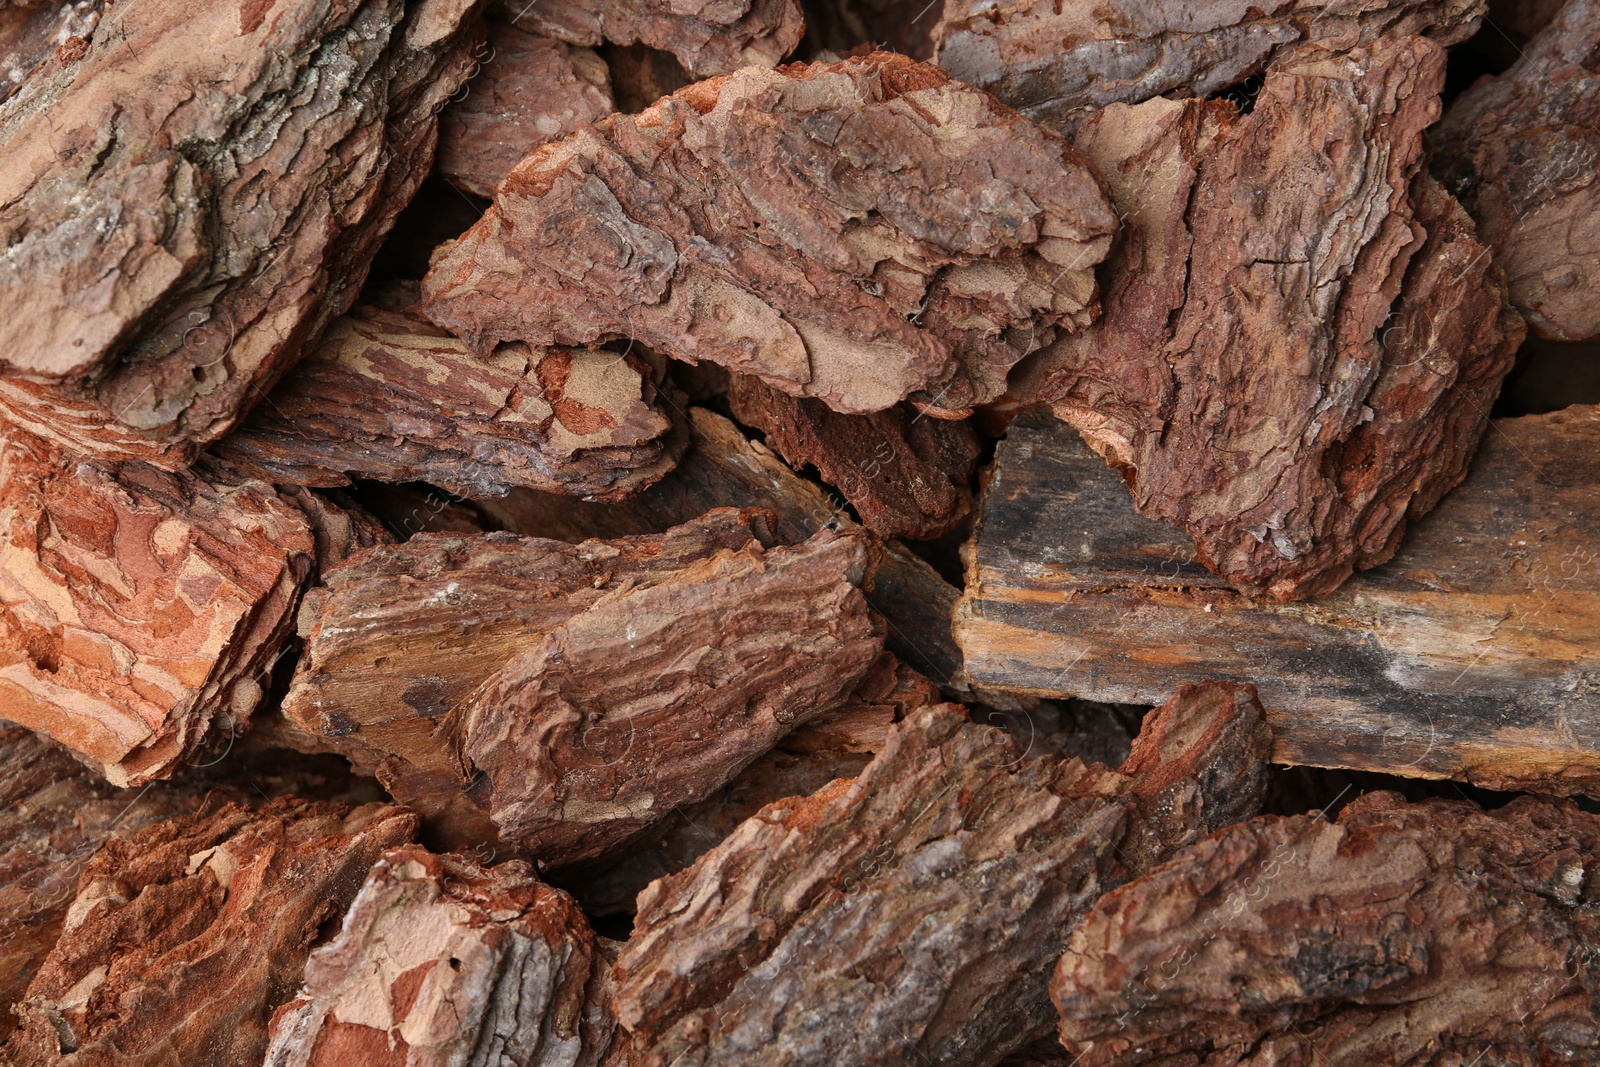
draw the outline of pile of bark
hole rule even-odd
[[[1509,375],[1600,351],[1600,2],[1424,0],[1198,2],[771,0],[683,5],[647,0],[27,0],[0,8],[0,734],[0,1061],[23,1065],[1219,1065],[1600,1063],[1600,770],[1600,407],[1575,375],[1540,409],[1495,404]]]

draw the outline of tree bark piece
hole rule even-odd
[[[491,20],[480,72],[471,80],[466,98],[451,103],[440,115],[437,170],[452,182],[479,196],[492,197],[499,181],[532,150],[614,113],[608,66],[594,51],[530,33],[498,20]]]
[[[1137,516],[1119,479],[1069,430],[1037,412],[1017,419],[999,452],[973,543],[966,594],[957,610],[955,628],[973,684],[1050,696],[1075,696],[1122,703],[1152,703],[1183,682],[1213,677],[1255,681],[1273,722],[1277,762],[1466,780],[1490,788],[1566,793],[1600,791],[1600,553],[1593,534],[1599,527],[1600,408],[1574,407],[1557,413],[1496,421],[1469,477],[1411,535],[1390,563],[1355,577],[1333,595],[1301,604],[1240,597],[1197,563],[1193,547],[1180,532]]]
[[[881,411],[909,396],[947,418],[1000,395],[1008,368],[1062,330],[1081,330],[1098,308],[1093,268],[1107,253],[1115,221],[1094,175],[1060,138],[924,64],[878,52],[863,59],[770,71],[754,69],[687,87],[638,116],[619,115],[534,153],[504,180],[485,219],[437,255],[424,286],[425,311],[437,323],[482,349],[512,339],[537,345],[584,344],[625,336],[685,362],[711,361],[797,396],[817,397],[846,414]]]
[[[262,1061],[270,1015],[291,996],[321,923],[343,914],[371,865],[385,849],[408,841],[416,830],[416,816],[388,805],[349,806],[287,799],[255,809],[231,803],[214,812],[170,818],[124,840],[112,840],[86,865],[60,938],[30,985],[22,1010],[23,1023],[6,1052],[19,1067],[42,1065],[244,1064]]]
[[[1499,275],[1459,207],[1422,172],[1422,129],[1437,116],[1445,52],[1425,38],[1409,38],[1340,56],[1314,51],[1270,71],[1250,113],[1238,116],[1228,103],[1156,101],[1108,108],[1081,129],[1077,141],[1105,176],[1131,227],[1113,267],[1105,318],[1083,337],[1063,339],[1036,360],[1023,393],[1048,401],[1124,474],[1142,514],[1183,526],[1209,568],[1240,588],[1292,599],[1331,592],[1357,567],[1373,566],[1393,553],[1407,516],[1420,515],[1461,477],[1522,334]]]
[[[664,534],[611,543],[594,541],[577,545],[500,533],[473,536],[419,535],[400,545],[375,547],[325,575],[324,586],[308,593],[297,624],[306,645],[283,703],[284,715],[367,773],[375,773],[396,798],[446,825],[439,831],[468,841],[493,829],[461,795],[461,783],[450,758],[450,740],[434,737],[443,718],[514,657],[621,586],[652,584],[725,548],[735,550],[769,535],[762,512],[723,509]]]
[[[521,0],[491,0],[490,9],[498,17],[520,28],[576,45],[595,46],[605,40],[624,46],[639,43],[674,55],[696,78],[729,73],[746,66],[773,67],[797,47],[806,27],[799,0],[724,0],[697,5],[676,5],[664,0],[604,0],[598,3],[582,3],[577,0],[546,0],[530,5]]]
[[[291,631],[295,602],[314,565],[315,543],[305,515],[261,482],[208,481],[204,471],[172,474],[138,462],[104,467],[71,459],[44,442],[15,432],[0,441],[0,707],[15,721],[53,737],[99,768],[114,785],[130,785],[168,776],[211,737],[240,729],[262,700],[266,675]]]
[[[793,727],[842,705],[882,650],[882,635],[859,589],[871,579],[869,552],[862,538],[826,531],[793,548],[762,549],[757,542],[717,553],[642,589],[620,588],[532,642],[453,713],[443,731],[459,740],[464,774],[486,779],[472,796],[490,811],[502,839],[553,868],[601,856],[678,809],[719,789]]]
[[[1600,854],[1600,820],[1566,802],[1526,796],[1489,813],[1466,803],[1434,800],[1415,805],[1382,791],[1348,804],[1333,824],[1318,816],[1263,817],[1223,830],[1101,899],[1075,932],[1051,982],[1068,1056],[1083,1067],[1204,1061],[1208,1065],[1315,1062],[1333,1065],[1469,1062],[1476,1057],[1504,1063],[1583,1062],[1600,1053],[1600,1019],[1594,1009],[1595,863]]]
[[[106,9],[86,42],[51,58],[0,112],[0,152],[9,160],[0,188],[0,236],[9,270],[31,281],[0,292],[0,414],[71,449],[180,467],[231,425],[354,298],[378,243],[432,164],[436,110],[465,79],[477,29],[468,0],[432,0],[414,5],[374,0],[352,5],[309,0],[270,13],[267,6],[137,0]]]
[[[1592,0],[1568,0],[1555,18],[1519,53],[1521,58],[1501,76],[1483,79],[1456,100],[1431,139],[1438,153],[1434,168],[1476,219],[1481,235],[1508,276],[1511,299],[1540,336],[1559,341],[1580,341],[1600,336],[1600,117],[1600,4]]]
[[[843,1063],[991,1063],[1047,1032],[1053,1021],[1045,983],[1074,923],[1099,893],[1129,876],[1118,849],[1139,865],[1255,809],[1264,785],[1265,728],[1253,696],[1245,688],[1213,686],[1188,689],[1154,717],[1122,773],[1073,761],[1026,760],[1000,730],[970,724],[959,705],[922,709],[891,729],[888,742],[856,780],[838,782],[809,797],[770,804],[687,871],[655,883],[642,895],[634,933],[619,956],[617,1013],[645,1064]]]
[[[499,496],[515,485],[610,501],[631,496],[669,471],[687,442],[661,403],[648,369],[638,359],[603,350],[561,349],[534,350],[523,344],[504,345],[485,360],[473,355],[463,343],[411,312],[364,305],[334,323],[320,345],[299,363],[239,429],[213,447],[215,456],[241,473],[277,483],[331,487],[347,485],[351,476],[391,482],[425,481],[464,496]]]
[[[539,882],[527,864],[513,860],[489,869],[462,855],[435,855],[418,846],[404,846],[380,856],[345,916],[339,933],[306,960],[304,990],[274,1016],[265,1067],[343,1067],[354,1064],[402,1067],[439,1067],[467,1063],[536,1065],[540,1067],[586,1067],[599,1063],[610,1033],[586,1033],[589,994],[603,965],[585,917],[568,895]]]
[[[1171,5],[1144,0],[1108,7],[1083,0],[1049,3],[1038,0],[1013,0],[997,5],[976,0],[947,0],[936,32],[936,62],[958,79],[991,92],[1029,117],[1066,131],[1113,102],[1133,104],[1167,94],[1205,97],[1242,81],[1312,46],[1341,51],[1370,48],[1383,38],[1425,34],[1445,45],[1461,42],[1477,31],[1485,6],[1483,0],[1279,0],[1263,4],[1230,2]]]
[[[978,438],[968,423],[928,418],[903,405],[870,415],[842,415],[817,400],[796,398],[767,386],[753,377],[735,375],[730,396],[734,416],[764,433],[768,444],[795,468],[815,465],[823,480],[838,487],[861,517],[863,524],[884,538],[935,539],[959,525],[971,509],[970,483],[979,456]]]

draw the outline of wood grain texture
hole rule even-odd
[[[169,776],[209,740],[241,730],[263,698],[269,672],[291,635],[295,605],[314,565],[316,543],[306,515],[263,482],[210,479],[205,471],[169,473],[136,461],[105,466],[72,458],[40,440],[15,432],[0,440],[0,707],[7,716],[70,747],[118,786]]]
[[[423,287],[425,312],[436,322],[484,351],[502,341],[585,345],[625,336],[683,362],[709,361],[848,413],[878,412],[910,397],[931,412],[954,418],[1004,392],[1006,372],[1026,353],[1088,324],[1098,310],[1093,269],[1109,248],[1115,219],[1094,175],[1062,139],[926,64],[876,53],[840,63],[745,71],[689,86],[637,116],[619,115],[535,152],[501,182],[495,204],[478,224],[435,256]]]
[[[465,78],[481,28],[471,0],[294,1],[277,5],[200,0],[132,0],[103,9],[87,40],[48,59],[0,109],[0,152],[9,162],[0,180],[0,239],[6,272],[29,283],[0,288],[0,415],[73,450],[182,468],[202,445],[222,435],[355,297],[377,245],[432,165],[435,112]]]
[[[1081,1065],[1318,1063],[1334,1067],[1485,1062],[1522,1065],[1590,1062],[1600,1055],[1600,1018],[1592,1001],[1597,982],[1594,866],[1600,855],[1600,819],[1565,801],[1525,796],[1491,812],[1454,800],[1409,804],[1394,793],[1377,792],[1346,805],[1333,823],[1317,815],[1265,816],[1230,827],[1182,851],[1143,877],[1102,897],[1076,930],[1051,982],[1068,1060]]]
[[[956,632],[973,683],[1052,696],[1152,704],[1183,682],[1213,677],[1255,682],[1273,725],[1278,762],[1461,779],[1494,788],[1570,793],[1600,791],[1600,493],[1600,409],[1578,406],[1557,413],[1495,421],[1467,479],[1412,531],[1391,561],[1351,579],[1336,594],[1297,604],[1241,597],[1196,563],[1192,544],[1175,529],[1137,516],[1120,479],[1069,430],[1039,411],[1018,418],[1000,449],[971,550],[967,591],[956,612]]]
[[[1579,341],[1600,336],[1600,122],[1600,4],[1592,0],[1568,0],[1553,19],[1520,52],[1516,63],[1502,75],[1482,79],[1454,102],[1431,138],[1436,151],[1435,170],[1467,207],[1508,278],[1512,300],[1539,335],[1553,340]]]

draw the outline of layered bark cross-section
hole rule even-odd
[[[606,40],[618,45],[640,44],[671,54],[697,78],[729,73],[746,66],[774,67],[798,46],[806,25],[799,0],[703,0],[699,3],[674,3],[669,0],[600,0],[594,3],[577,0],[542,0],[537,4],[520,0],[493,0],[490,6],[495,15],[521,28],[576,45],[595,46]]]
[[[992,1063],[1048,1032],[1053,1020],[1045,983],[1072,926],[1100,893],[1210,830],[1248,815],[1260,801],[1268,741],[1259,706],[1246,688],[1214,686],[1188,689],[1153,717],[1121,772],[1071,761],[1027,757],[1000,730],[973,725],[956,704],[923,708],[892,728],[881,750],[857,778],[765,807],[686,871],[652,884],[641,896],[634,931],[617,961],[617,1013],[639,1062],[650,1064]]]
[[[1435,170],[1475,217],[1480,233],[1507,275],[1512,300],[1540,336],[1559,341],[1579,341],[1600,336],[1600,122],[1600,4],[1592,0],[1567,0],[1553,20],[1536,35],[1505,74],[1483,79],[1455,101],[1431,139],[1438,153]]]
[[[1596,863],[1600,856],[1600,820],[1567,802],[1525,796],[1491,812],[1451,800],[1409,804],[1393,793],[1374,793],[1347,805],[1334,823],[1319,816],[1265,817],[1232,826],[1179,853],[1141,878],[1103,897],[1076,930],[1051,982],[1068,1056],[1082,1067],[1187,1062],[1219,1065],[1313,1062],[1338,1065],[1482,1062],[1517,1063],[1586,1062],[1600,1052],[1600,1018],[1595,1009]]]
[[[1249,3],[1227,0],[1173,5],[1152,0],[1127,0],[1111,5],[1084,0],[1008,0],[1000,4],[978,0],[947,0],[935,34],[937,63],[953,75],[990,92],[1028,116],[1068,131],[1099,109],[1114,103],[1137,103],[1166,94],[1210,96],[1312,46],[1340,51],[1373,47],[1381,38],[1425,34],[1444,45],[1459,43],[1477,31],[1485,7],[1483,0],[1288,0]]]
[[[375,864],[345,916],[338,934],[306,960],[304,989],[273,1018],[266,1067],[454,1067],[461,1064],[516,1064],[531,1067],[593,1067],[607,1049],[612,1029],[592,1024],[592,1002],[606,960],[596,952],[596,939],[572,898],[538,881],[526,863],[513,860],[488,869],[461,854],[435,855],[416,845],[386,852]]]
[[[9,420],[76,450],[179,467],[227,429],[355,297],[377,244],[432,164],[436,111],[467,75],[477,26],[469,0],[258,3],[138,0],[106,6],[84,36],[58,49],[0,109],[0,152],[8,160],[0,185],[0,240],[6,274],[29,281],[0,289],[0,411]]]
[[[795,396],[817,397],[843,413],[879,412],[908,397],[947,417],[1001,395],[1009,367],[1062,332],[1082,330],[1098,309],[1093,269],[1107,251],[1116,221],[1095,177],[1061,138],[929,66],[878,53],[842,63],[747,71],[689,86],[637,116],[620,115],[535,152],[500,184],[495,205],[473,229],[438,254],[424,286],[425,310],[433,320],[482,349],[507,340],[580,345],[626,336],[683,362],[710,360]]]
[[[232,469],[277,483],[329,487],[346,485],[352,477],[392,482],[425,481],[466,497],[502,496],[513,485],[602,500],[619,500],[640,491],[671,469],[685,445],[684,436],[659,398],[650,370],[636,358],[603,350],[553,348],[537,350],[520,343],[504,345],[486,358],[478,358],[462,342],[405,308],[364,305],[334,323],[321,343],[300,362],[239,429],[214,446],[213,454]]]
[[[6,715],[71,747],[119,786],[168,776],[212,734],[240,728],[261,701],[269,670],[291,633],[296,600],[314,565],[315,543],[306,515],[261,482],[210,480],[204,471],[169,473],[135,461],[106,467],[72,459],[40,440],[14,432],[0,443],[0,704]]]
[[[1445,52],[1426,38],[1412,37],[1341,55],[1311,49],[1270,71],[1249,115],[1224,102],[1158,100],[1108,107],[1081,129],[1076,141],[1103,174],[1129,227],[1110,269],[1105,317],[1089,332],[1059,341],[1030,365],[1021,393],[1048,401],[1124,474],[1140,512],[1183,528],[1210,569],[1238,587],[1290,599],[1330,592],[1355,570],[1391,556],[1408,519],[1427,511],[1462,475],[1523,331],[1505,302],[1504,280],[1458,205],[1423,173],[1423,129],[1437,117]]]
[[[342,914],[381,852],[410,840],[418,824],[414,815],[389,805],[351,806],[286,798],[253,809],[237,803],[167,819],[125,839],[110,840],[86,865],[57,943],[39,969],[21,1006],[22,1026],[6,1049],[10,1061],[24,1067],[47,1064],[64,1067],[261,1063],[272,1012],[291,997],[321,924]]]

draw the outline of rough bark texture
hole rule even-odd
[[[496,16],[520,28],[577,45],[595,46],[603,40],[626,46],[637,43],[672,54],[697,78],[728,73],[745,66],[774,67],[797,46],[804,31],[804,17],[798,0],[713,0],[696,4],[678,4],[665,0],[539,0],[491,0],[490,9]]]
[[[13,720],[51,736],[93,763],[116,785],[138,784],[169,775],[211,735],[239,729],[261,701],[266,676],[291,632],[293,607],[314,563],[315,543],[305,515],[261,482],[209,481],[203,471],[172,474],[138,462],[103,467],[66,457],[44,442],[16,432],[0,440],[0,709]]]
[[[1059,137],[924,64],[877,52],[841,63],[746,71],[687,87],[638,116],[620,115],[534,153],[507,177],[485,219],[437,255],[424,286],[425,310],[434,321],[480,347],[518,338],[536,345],[585,344],[625,336],[685,362],[711,361],[847,413],[881,411],[908,397],[947,417],[1000,395],[1008,368],[1056,335],[1085,327],[1098,309],[1093,269],[1108,250],[1115,219],[1093,173]]]
[[[436,110],[466,77],[476,27],[469,0],[258,3],[134,0],[106,8],[86,41],[61,47],[1,108],[0,242],[6,271],[30,282],[0,288],[0,414],[72,449],[178,467],[228,428],[354,298],[376,245],[432,164]]]
[[[0,9],[0,104],[12,95],[59,50],[64,49],[69,54],[79,46],[73,40],[84,41],[91,35],[100,17],[103,0],[78,0],[66,3],[12,4]]]
[[[1574,407],[1553,414],[1495,421],[1469,477],[1410,536],[1390,563],[1356,576],[1331,596],[1296,604],[1238,596],[1196,562],[1193,545],[1180,532],[1137,515],[1119,478],[1072,433],[1042,412],[1019,417],[1002,443],[970,553],[966,594],[956,613],[955,631],[974,685],[1124,703],[1154,703],[1180,683],[1217,677],[1256,683],[1273,722],[1277,762],[1467,780],[1490,788],[1566,793],[1600,791],[1600,494],[1600,408]]]
[[[890,726],[917,709],[941,702],[938,688],[885,651],[843,705],[796,727],[723,787],[697,803],[683,805],[631,845],[618,858],[587,869],[563,873],[564,884],[581,902],[586,912],[593,915],[632,914],[638,894],[654,880],[683,870],[765,805],[784,798],[812,794],[837,778],[854,778],[885,744]]]
[[[1508,278],[1511,298],[1541,337],[1572,342],[1600,336],[1600,87],[1600,4],[1593,0],[1568,0],[1557,17],[1520,51],[1521,57],[1504,75],[1482,79],[1454,102],[1432,139],[1438,155],[1434,168],[1469,210]]]
[[[460,706],[443,729],[459,741],[464,775],[485,779],[472,795],[489,809],[502,839],[553,868],[597,857],[672,813],[719,788],[795,726],[842,705],[879,654],[883,638],[858,587],[870,581],[870,555],[862,538],[828,531],[797,546],[765,549],[753,540],[737,551],[721,551],[641,589],[623,586],[533,642]]]
[[[609,115],[614,111],[607,65],[594,51],[530,33],[500,21],[491,21],[480,71],[469,84],[465,98],[451,103],[440,115],[437,170],[455,184],[477,195],[492,198],[496,184],[532,150]]]
[[[415,833],[416,817],[389,805],[349,806],[290,799],[253,809],[231,803],[214,812],[170,818],[124,840],[112,840],[86,865],[60,938],[32,981],[21,1009],[23,1021],[6,1052],[19,1067],[97,1065],[121,1067],[178,1063],[224,1067],[262,1062],[271,1012],[290,998],[322,923],[341,915],[382,850],[404,843]]]
[[[1122,773],[1073,761],[1025,760],[1000,730],[972,725],[958,705],[921,709],[893,728],[883,749],[854,781],[839,781],[812,796],[768,805],[687,871],[653,884],[642,896],[633,934],[617,961],[617,1013],[643,1064],[993,1063],[1046,1032],[1053,1021],[1045,982],[1073,924],[1097,895],[1168,851],[1249,813],[1259,804],[1268,736],[1249,690],[1217,686],[1188,689],[1154,717]]]
[[[1317,47],[1343,52],[1374,46],[1381,38],[1425,34],[1448,46],[1474,34],[1484,11],[1484,0],[1273,0],[1252,3],[1239,0],[1180,4],[1135,0],[1109,5],[1083,0],[1011,0],[998,4],[972,0],[947,0],[936,32],[936,62],[961,80],[990,92],[1028,116],[1067,131],[1097,110],[1113,103],[1137,103],[1165,94],[1209,96],[1297,53]]]
[[[903,405],[870,415],[846,415],[835,412],[821,401],[791,397],[749,376],[735,375],[729,397],[735,418],[765,433],[767,444],[797,469],[812,464],[826,482],[839,488],[869,529],[885,538],[934,539],[957,527],[969,512],[972,504],[970,484],[979,454],[978,438],[968,423],[929,418]]]
[[[364,305],[334,323],[318,347],[299,363],[238,430],[213,447],[218,460],[244,474],[283,484],[342,486],[353,476],[391,482],[425,481],[464,496],[500,496],[514,485],[614,501],[635,494],[670,470],[687,442],[660,401],[650,370],[635,358],[608,351],[503,345],[485,360],[414,312]]]
[[[537,881],[527,864],[515,860],[488,869],[461,855],[435,855],[415,845],[386,852],[375,864],[332,941],[314,952],[306,962],[304,990],[274,1016],[265,1067],[447,1067],[512,1064],[522,1067],[587,1067],[599,1063],[610,1035],[587,1032],[588,993],[602,965],[589,924],[570,897]]]
[[[1567,802],[1525,797],[1488,813],[1461,802],[1407,803],[1394,793],[1372,793],[1345,807],[1334,824],[1315,816],[1263,817],[1223,830],[1099,901],[1074,934],[1051,984],[1069,1057],[1081,1067],[1149,1063],[1373,1065],[1483,1063],[1524,1065],[1593,1062],[1600,1053],[1600,1015],[1593,1006],[1597,987],[1594,865],[1600,853],[1600,820]]]
[[[1157,101],[1108,108],[1081,129],[1077,142],[1104,175],[1130,227],[1111,269],[1106,316],[1087,334],[1058,342],[1029,368],[1022,394],[1047,401],[1122,471],[1142,514],[1179,525],[1193,537],[1206,566],[1244,590],[1262,588],[1283,599],[1328,593],[1358,567],[1373,566],[1393,553],[1407,516],[1422,514],[1461,476],[1523,331],[1505,302],[1503,281],[1459,207],[1422,172],[1422,129],[1437,117],[1445,51],[1416,36],[1339,56],[1313,51],[1270,71],[1248,116],[1226,103]]]
[[[500,533],[468,536],[425,534],[399,545],[375,547],[325,575],[325,585],[308,593],[298,621],[305,648],[282,706],[286,717],[384,782],[397,798],[434,818],[460,822],[473,833],[493,830],[460,797],[461,785],[449,759],[450,742],[433,736],[443,717],[510,661],[567,621],[621,588],[652,584],[725,548],[735,550],[769,536],[764,513],[723,509],[664,534],[625,541],[572,544]]]

